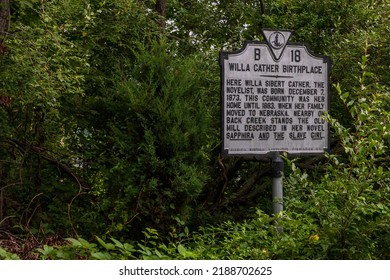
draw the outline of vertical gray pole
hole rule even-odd
[[[283,211],[283,183],[282,179],[283,179],[284,164],[283,160],[278,152],[277,152],[272,155],[272,191],[272,200],[273,212],[274,216],[275,216],[282,211]],[[283,228],[280,226],[278,226],[278,221],[276,220],[274,221],[277,231],[279,232],[283,232]]]
[[[282,179],[284,167],[284,163],[278,152],[277,151],[272,158],[272,190],[273,210],[273,214],[276,215],[280,212],[283,211],[283,183]]]

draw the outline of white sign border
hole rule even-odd
[[[225,141],[224,136],[226,128],[226,124],[224,123],[225,117],[225,66],[224,61],[228,59],[232,55],[238,55],[245,52],[249,44],[257,45],[268,48],[271,54],[272,59],[277,63],[278,62],[269,45],[266,41],[246,40],[238,51],[220,51],[220,67],[221,73],[220,77],[221,95],[221,131],[220,135],[221,139],[221,152],[223,156],[232,156],[250,158],[271,158],[276,152],[285,152],[290,156],[309,156],[322,154],[330,151],[330,130],[329,123],[326,123],[326,128],[327,146],[322,150],[286,150],[269,150],[262,152],[245,151],[242,153],[233,153],[229,152],[229,149],[225,149]],[[291,43],[287,41],[285,46],[282,48],[286,49],[287,45],[291,46],[304,47],[309,55],[317,59],[323,59],[323,62],[327,65],[326,70],[327,90],[326,94],[327,100],[326,100],[328,112],[329,111],[331,98],[330,91],[330,76],[331,60],[329,56],[314,54],[306,43],[298,42],[293,42]],[[287,30],[268,29],[264,29],[268,31],[280,32]]]

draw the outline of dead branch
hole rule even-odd
[[[54,165],[65,173],[83,189],[89,189],[88,185],[84,182],[74,173],[70,167],[63,163],[58,160],[58,159],[48,155],[49,151],[41,147],[34,146],[30,144],[21,142],[17,140],[13,139],[0,139],[0,142],[6,143],[14,147],[19,150],[22,154],[26,154],[28,152],[32,152],[36,154],[41,158],[45,160],[50,164]]]
[[[50,164],[54,165],[68,175],[69,178],[76,182],[79,188],[78,192],[72,199],[68,205],[68,218],[71,226],[76,236],[78,236],[77,232],[73,225],[71,217],[71,207],[75,199],[82,194],[84,189],[90,189],[72,170],[71,168],[56,158],[49,155],[49,151],[41,147],[35,146],[27,143],[23,143],[17,140],[13,139],[0,139],[0,143],[1,142],[5,143],[14,147],[18,150],[24,155],[30,152],[37,154],[40,158],[46,160]]]

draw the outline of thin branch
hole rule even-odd
[[[43,148],[34,146],[30,144],[26,144],[14,139],[1,139],[0,141],[4,143],[6,143],[15,147],[23,154],[27,152],[33,152],[38,155],[49,163],[56,166],[64,172],[74,181],[80,186],[85,189],[89,189],[89,187],[73,172],[71,168],[66,165],[62,163],[57,159],[46,154],[49,151]]]
[[[264,0],[259,0],[260,4],[261,11],[261,15],[264,15],[265,13],[265,7]]]
[[[236,200],[239,200],[244,197],[247,197],[255,185],[262,177],[267,176],[268,176],[271,170],[269,169],[271,168],[265,168],[263,169],[262,169],[257,172],[253,173],[253,174],[250,178],[246,180],[242,186],[238,189],[236,196]]]
[[[2,224],[3,223],[8,219],[12,218],[16,218],[18,216],[12,215],[14,216],[8,216],[4,218],[0,221],[0,228]]]
[[[29,152],[32,152],[38,155],[49,163],[55,166],[67,174],[72,180],[76,182],[79,188],[78,193],[73,197],[68,205],[68,216],[69,222],[75,235],[78,236],[77,232],[72,222],[71,215],[71,207],[75,199],[83,193],[83,189],[89,189],[73,171],[66,165],[62,163],[57,159],[48,155],[46,149],[29,144],[23,143],[14,139],[1,139],[0,142],[6,143],[13,146],[18,149],[21,153],[25,155]],[[31,220],[31,216],[28,222]],[[33,214],[35,213],[35,209]]]
[[[26,226],[27,228],[29,224],[36,211],[40,205],[39,205],[35,207],[32,214],[31,214],[29,219],[27,221]],[[31,200],[28,206],[25,211],[26,213],[27,216],[27,211],[30,207],[30,206],[36,197],[37,198],[39,196],[43,195],[43,193],[38,193],[40,194],[35,195]]]

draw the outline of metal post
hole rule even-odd
[[[283,211],[283,183],[282,179],[284,167],[284,163],[282,158],[280,157],[279,153],[275,153],[275,154],[272,158],[272,188],[273,210],[273,214],[277,214],[282,211]]]
[[[284,163],[278,152],[273,155],[272,160],[272,191],[273,213],[275,216],[282,211],[283,211],[283,180],[282,182],[283,177]],[[282,228],[278,227],[278,231],[282,232],[283,230]]]

